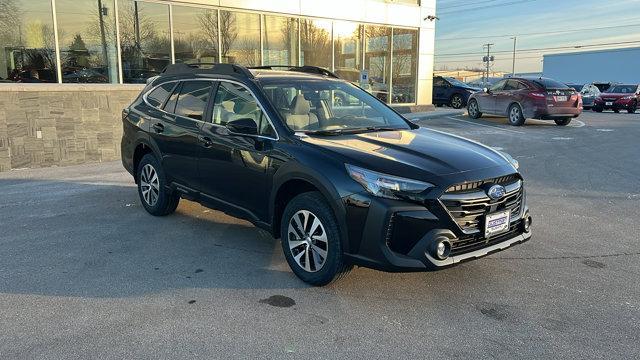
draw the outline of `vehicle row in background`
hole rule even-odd
[[[583,108],[581,95],[573,88],[560,82],[550,79],[541,77],[535,78],[524,77],[504,79],[483,91],[472,94],[469,99],[468,108],[469,116],[476,119],[484,115],[482,113],[507,116],[510,124],[516,126],[524,125],[526,118],[546,120],[554,120],[557,125],[562,126],[568,125],[572,119],[578,117],[582,112]]]

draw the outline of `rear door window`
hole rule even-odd
[[[209,81],[185,81],[182,85],[177,100],[174,113],[180,116],[196,120],[202,121],[209,97],[209,95],[213,82]]]
[[[173,88],[176,84],[174,81],[169,83],[165,83],[159,86],[147,94],[147,102],[151,105],[155,107],[161,107],[167,99]]]

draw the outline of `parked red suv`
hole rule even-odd
[[[621,110],[626,110],[630,113],[635,113],[640,102],[640,85],[622,85],[618,84],[611,87],[595,99],[594,103],[593,110],[597,112],[601,112],[604,110],[611,109],[617,113]]]
[[[510,124],[516,126],[523,125],[527,118],[532,118],[546,120],[554,120],[558,126],[567,126],[573,118],[578,117],[583,111],[581,95],[574,89],[553,79],[541,78],[511,78],[501,80],[488,89],[471,95],[467,107],[470,118],[479,118],[485,113],[507,116]]]

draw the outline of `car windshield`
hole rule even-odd
[[[574,89],[567,86],[567,85],[557,81],[551,79],[543,78],[533,79],[532,81],[542,88],[549,90],[553,89],[554,90],[559,90]]]
[[[294,131],[310,134],[329,135],[334,134],[401,129],[411,129],[410,125],[400,116],[369,93],[347,82],[324,79],[268,79],[261,79],[262,88],[273,105],[278,111],[288,127]]]
[[[452,85],[457,86],[465,87],[469,87],[469,85],[461,81],[454,78],[446,78]]]
[[[625,93],[623,94],[630,93],[635,93],[637,89],[637,86],[633,85],[616,85],[611,87],[611,88],[606,91],[609,93]]]

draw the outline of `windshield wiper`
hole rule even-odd
[[[367,132],[384,131],[389,131],[406,130],[401,128],[384,126],[368,126],[370,127],[347,128],[341,129],[319,130],[309,130],[304,132],[305,134],[322,135],[333,135],[354,134]]]

